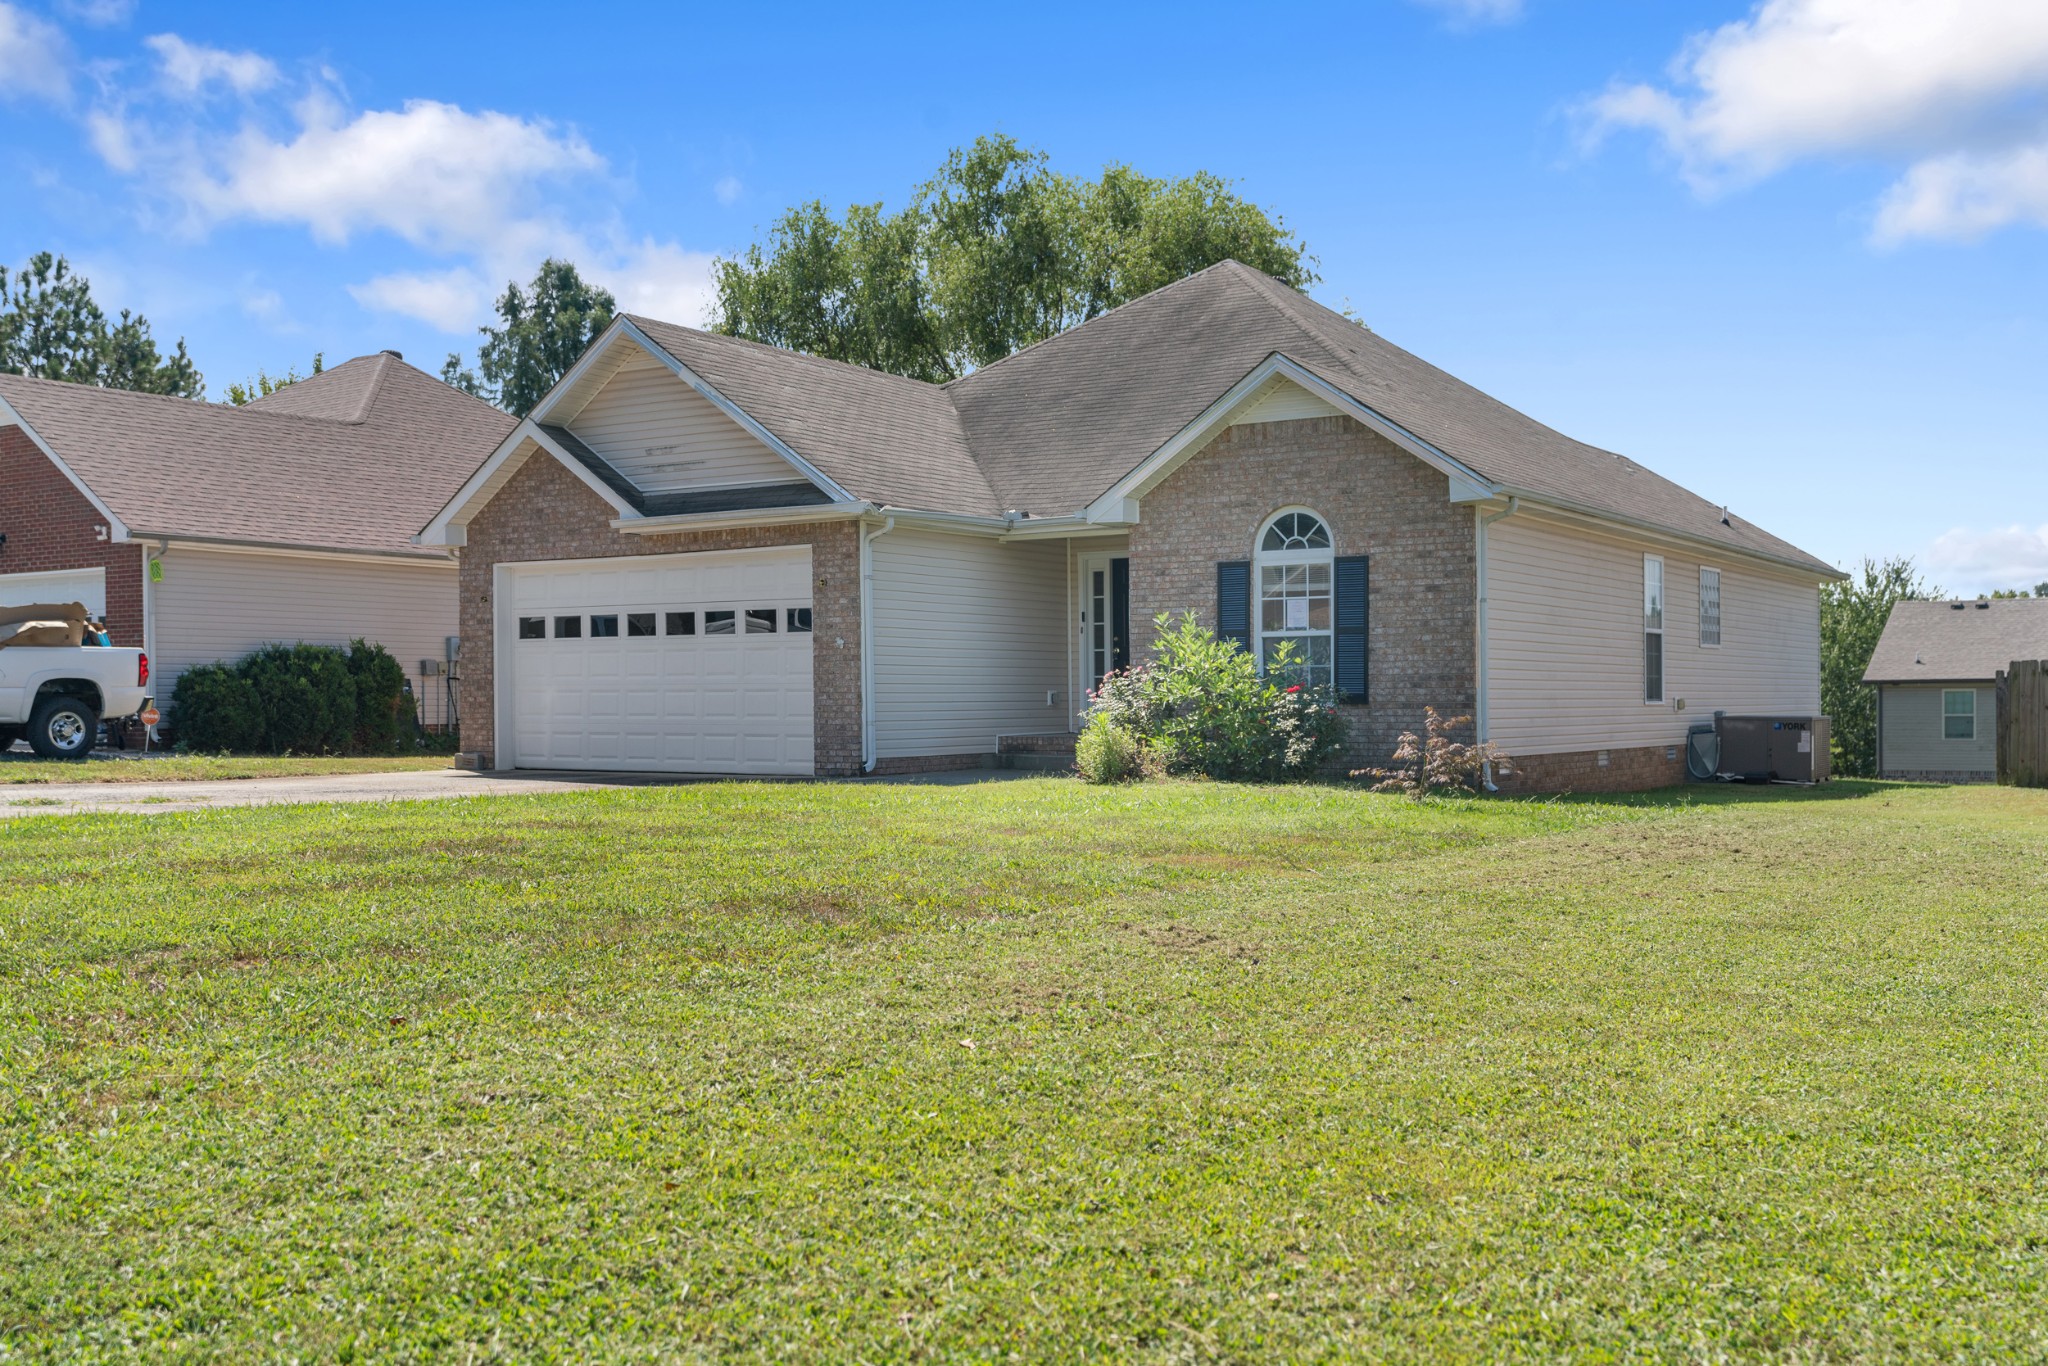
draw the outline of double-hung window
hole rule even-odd
[[[1644,699],[1646,704],[1661,704],[1665,699],[1664,605],[1664,563],[1661,557],[1645,555],[1643,565]]]
[[[1704,567],[1700,568],[1699,591],[1699,643],[1702,648],[1718,648],[1722,642],[1722,616],[1721,575],[1719,569]]]
[[[1970,740],[1976,739],[1976,691],[1971,689],[1949,689],[1942,692],[1944,740]]]

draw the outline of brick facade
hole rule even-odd
[[[103,568],[106,576],[107,619],[113,643],[126,647],[144,646],[142,546],[133,542],[111,542],[108,521],[17,426],[0,427],[0,530],[7,538],[0,550],[0,574]]]
[[[1651,746],[1512,757],[1513,772],[1496,776],[1497,786],[1506,793],[1621,792],[1643,791],[1677,785],[1685,781],[1685,766],[1682,746]]]
[[[551,456],[532,456],[468,525],[467,544],[460,552],[462,662],[460,687],[462,747],[489,756],[495,748],[493,705],[493,567],[498,563],[729,550],[805,544],[812,546],[816,773],[824,777],[858,774],[861,764],[859,525],[851,521],[666,535],[626,535],[610,529],[613,510]]]
[[[1386,763],[1402,731],[1422,729],[1425,705],[1453,715],[1471,714],[1475,698],[1476,564],[1472,513],[1447,501],[1446,477],[1348,417],[1328,417],[1232,426],[1143,498],[1142,521],[1130,533],[1133,657],[1149,648],[1156,615],[1192,610],[1205,625],[1215,626],[1217,562],[1253,558],[1255,537],[1268,516],[1288,506],[1308,507],[1324,518],[1333,535],[1336,555],[1370,555],[1368,703],[1343,707],[1353,740],[1342,762],[1346,769]]]

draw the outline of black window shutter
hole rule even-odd
[[[1119,671],[1130,667],[1130,560],[1124,556],[1111,559],[1111,628],[1113,667]]]
[[[1250,561],[1218,562],[1217,569],[1218,600],[1216,633],[1219,639],[1236,641],[1248,654],[1252,651],[1250,588]]]
[[[1369,556],[1339,556],[1334,563],[1334,674],[1336,689],[1342,701],[1350,703],[1366,703],[1368,694]]]

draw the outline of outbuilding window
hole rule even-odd
[[[1970,741],[1976,739],[1976,692],[1969,689],[1949,689],[1942,692],[1943,712],[1943,731],[1945,739]]]
[[[1297,508],[1276,513],[1261,530],[1254,559],[1257,589],[1256,650],[1262,668],[1273,667],[1285,644],[1290,646],[1291,670],[1294,680],[1309,686],[1333,685],[1333,589],[1334,549],[1329,529],[1316,513]]]

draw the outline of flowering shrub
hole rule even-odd
[[[1285,683],[1297,673],[1284,650],[1268,676],[1261,676],[1256,661],[1233,641],[1219,640],[1189,613],[1176,621],[1161,615],[1151,660],[1107,677],[1092,697],[1085,740],[1098,726],[1124,733],[1135,741],[1141,766],[1173,775],[1242,781],[1298,781],[1312,776],[1339,753],[1346,731],[1329,690]]]
[[[1510,758],[1491,742],[1467,744],[1450,739],[1455,728],[1471,723],[1471,716],[1443,718],[1431,707],[1425,707],[1425,736],[1406,731],[1400,736],[1390,767],[1356,770],[1351,777],[1376,779],[1374,791],[1398,791],[1418,800],[1432,793],[1448,790],[1475,791],[1483,785],[1488,764],[1504,774],[1512,771]]]

